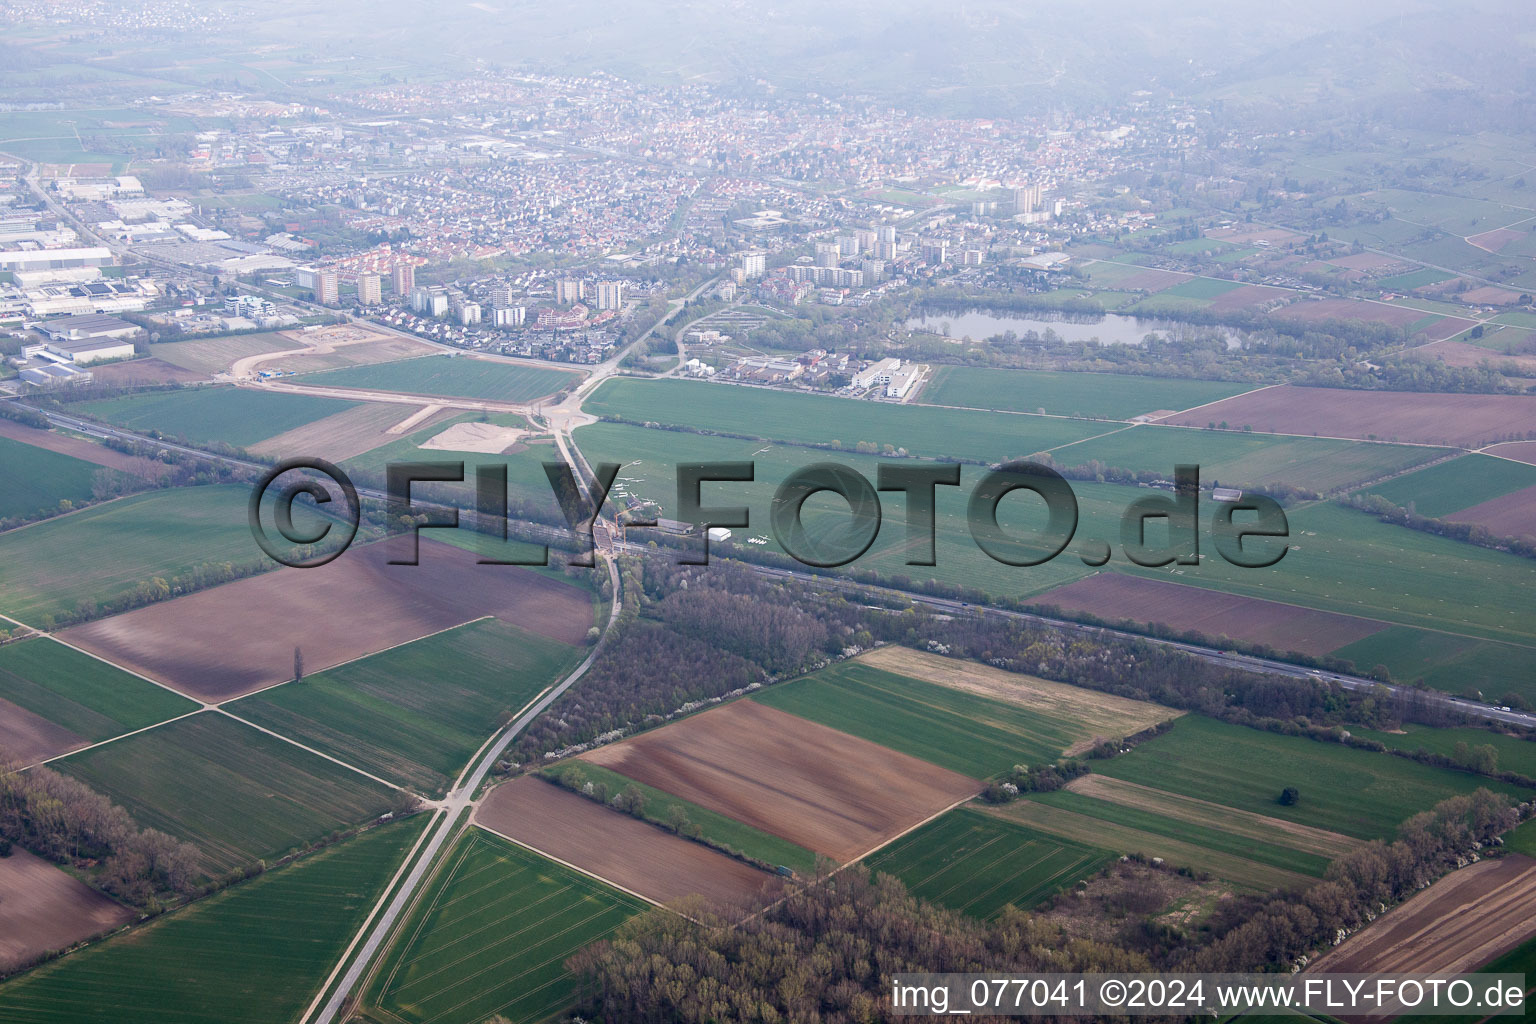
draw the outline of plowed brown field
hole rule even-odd
[[[749,700],[742,700],[690,717],[669,726],[581,755],[586,759],[842,862],[854,860],[949,806],[980,791],[982,783],[918,759]]]
[[[5,970],[47,950],[60,949],[131,921],[136,915],[47,862],[19,848],[0,860],[0,970]]]
[[[1449,974],[1474,970],[1536,934],[1536,860],[1520,855],[1509,855],[1455,871],[1384,915],[1308,966],[1308,972]]]
[[[313,672],[488,615],[567,643],[579,643],[593,623],[588,592],[522,568],[476,565],[476,555],[457,547],[422,539],[418,565],[390,565],[386,542],[355,548],[322,568],[282,569],[65,630],[60,636],[66,641],[204,701],[224,701],[292,677],[294,647],[301,647],[307,671]]]
[[[1255,391],[1209,405],[1165,422],[1199,427],[1222,419],[1236,426],[1251,426],[1253,431],[1478,447],[1498,439],[1536,433],[1536,396],[1428,393],[1343,390],[1285,385]]]
[[[1089,614],[1105,620],[1129,619],[1144,623],[1161,623],[1177,630],[1198,632],[1215,640],[1223,636],[1254,644],[1264,644],[1281,651],[1320,656],[1386,628],[1382,622],[1110,572],[1103,572],[1042,594],[1035,599],[1038,604],[1055,606],[1065,611]]]
[[[499,786],[487,796],[474,815],[477,824],[658,903],[669,903],[696,893],[713,903],[740,906],[765,903],[783,888],[777,877],[687,839],[604,806],[531,775]]]

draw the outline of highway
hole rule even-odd
[[[1304,667],[1288,662],[1057,618],[1033,613],[978,606],[965,602],[843,580],[818,574],[754,565],[754,571],[764,575],[788,578],[813,586],[852,592],[862,591],[905,600],[946,614],[969,615],[989,614],[1016,618],[1076,632],[1141,640],[1178,649],[1197,657],[1234,668],[1295,678],[1336,683],[1344,688],[1357,691],[1383,687],[1394,694],[1413,690],[1409,687],[1383,683],[1370,678]],[[258,470],[267,468],[263,464],[152,439],[135,433],[44,410],[39,410],[57,425],[96,437],[139,441],[201,458]],[[1474,718],[1536,729],[1536,715],[1426,690],[1423,699]],[[565,539],[570,535],[553,527],[532,523],[523,525],[535,536]],[[640,544],[625,543],[615,546],[624,553],[637,555],[654,554]],[[385,492],[359,487],[359,495],[378,501],[388,500]]]

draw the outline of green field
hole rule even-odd
[[[1191,299],[1210,300],[1244,286],[1242,283],[1211,278],[1197,277],[1159,292],[1159,296],[1171,296]],[[1204,251],[1209,242],[1200,244],[1198,251]]]
[[[1536,641],[1536,621],[1521,611],[1536,583],[1536,566],[1527,559],[1384,523],[1371,516],[1329,504],[1306,505],[1288,510],[1292,550],[1273,568],[1253,569],[1230,566],[1216,554],[1210,538],[1211,501],[1201,502],[1200,535],[1205,558],[1200,567],[1137,571],[1185,584],[1414,626],[1524,643]],[[748,505],[753,525],[735,532],[734,543],[759,535],[772,543],[768,517],[774,490],[793,468],[820,461],[835,461],[875,479],[878,458],[840,452],[832,456],[811,449],[605,423],[579,428],[574,436],[589,460],[624,462],[614,494],[634,493],[658,500],[662,516],[675,514],[676,462],[751,459],[756,463],[755,483],[704,485],[705,504]],[[938,565],[931,567],[908,566],[904,502],[900,495],[882,495],[885,520],[873,547],[852,565],[857,569],[973,587],[998,596],[1027,597],[1088,574],[1074,547],[1040,567],[1014,567],[995,562],[975,546],[966,517],[966,502],[982,471],[965,465],[960,488],[937,487]],[[1112,565],[1126,566],[1119,544],[1121,515],[1146,489],[1072,481],[1080,512],[1076,541],[1101,538],[1116,546]],[[1277,476],[1302,476],[1313,485],[1324,481],[1315,465],[1306,477],[1308,445],[1327,443],[1296,438],[1297,448],[1280,443],[1285,455],[1260,451]],[[1007,529],[1024,534],[1038,530],[1045,520],[1037,502],[1022,496],[1005,500],[999,517]],[[826,532],[848,521],[845,502],[823,495],[806,503],[808,530]],[[1382,458],[1400,459],[1403,446],[1361,445],[1365,451],[1353,472],[1379,475]],[[1249,435],[1166,428],[1169,434],[1205,445],[1248,444]],[[1056,452],[1060,461],[1076,461],[1078,450],[1090,455],[1087,443]],[[1197,450],[1168,453],[1168,472],[1179,456],[1201,457]],[[1432,457],[1435,449],[1406,448],[1412,459]],[[1160,428],[1137,427],[1109,437],[1105,441]],[[645,531],[635,530],[629,538],[643,543]]]
[[[1203,482],[1252,487],[1283,483],[1326,492],[1384,477],[1447,454],[1445,449],[1356,441],[1282,436],[1240,431],[1242,424],[1230,424],[1236,430],[1212,430],[1144,424],[1059,449],[1051,454],[1060,465],[1082,465],[1094,460],[1118,468],[1159,471],[1171,475],[1176,464],[1198,464]]]
[[[1512,492],[1536,485],[1536,466],[1481,454],[1472,453],[1365,488],[1363,492],[1381,496],[1401,507],[1412,506],[1418,514],[1431,517],[1444,517]]]
[[[1387,668],[1393,679],[1472,697],[1502,701],[1506,695],[1516,694],[1536,704],[1536,648],[1399,626],[1394,626],[1332,652],[1333,656],[1353,662],[1360,671],[1369,671],[1380,665]]]
[[[56,512],[62,499],[76,504],[91,500],[93,481],[98,472],[108,472],[102,468],[86,461],[0,436],[0,471],[6,480],[6,486],[0,489],[0,519],[32,515],[41,511]]]
[[[76,777],[129,811],[140,827],[155,828],[199,847],[202,867],[211,875],[285,853],[346,826],[358,824],[389,810],[392,792],[380,784],[211,710],[52,763],[55,768]]]
[[[1161,735],[1137,746],[1130,754],[1094,764],[1096,772],[1127,781],[1363,839],[1391,839],[1402,821],[1446,798],[1483,787],[1524,798],[1525,790],[1469,774],[1439,769],[1400,758],[1307,739],[1264,732],[1187,714]],[[1280,791],[1287,786],[1298,788],[1301,800],[1293,807],[1279,804]]]
[[[617,794],[627,787],[633,786],[644,796],[644,815],[665,824],[675,808],[701,829],[703,837],[774,866],[784,865],[804,876],[814,871],[816,855],[812,851],[684,799],[677,797],[598,765],[576,760],[565,760],[545,770],[547,776],[558,778],[576,770],[592,783],[606,783],[611,794]]]
[[[630,493],[659,501],[662,516],[674,516],[677,488],[676,463],[751,460],[757,469],[755,482],[704,484],[705,505],[746,505],[750,510],[751,528],[735,531],[734,544],[756,536],[770,541],[764,550],[779,551],[768,520],[775,489],[797,468],[828,460],[857,470],[873,483],[877,478],[879,458],[863,455],[607,423],[579,427],[574,436],[588,460],[622,462],[614,490],[615,501]],[[981,551],[972,539],[967,518],[968,495],[985,472],[979,466],[961,466],[961,487],[937,487],[937,566],[908,566],[905,501],[901,494],[881,494],[884,519],[874,546],[851,566],[856,569],[980,588],[999,595],[1027,595],[1080,578],[1091,571],[1070,554],[1036,567],[1022,568],[997,563]],[[1082,509],[1084,537],[1094,521],[1102,519],[1105,530],[1113,529],[1126,505],[1146,492],[1103,485],[1074,486]],[[805,520],[808,530],[819,538],[847,524],[847,505],[840,498],[821,494],[805,502]],[[998,519],[1009,529],[1027,533],[1045,522],[1044,510],[1022,496],[1005,500]],[[646,530],[631,530],[629,540],[645,543]]]
[[[791,682],[767,688],[752,696],[751,700],[806,718],[975,778],[986,778],[1006,771],[1016,764],[1030,765],[1056,761],[1069,746],[1087,736],[1087,730],[1071,722],[1052,719],[1027,709],[947,687],[887,672],[856,662],[843,662]]]
[[[10,1024],[166,1024],[172,1022],[218,1021],[222,1024],[267,1024],[298,1019],[382,892],[430,816],[421,815],[401,823],[384,826],[195,903],[134,930],[45,965],[0,986],[0,1018]]]
[[[73,411],[140,433],[154,431],[195,444],[223,443],[242,448],[308,423],[353,408],[360,403],[315,396],[289,394],[245,388],[211,386],[157,392],[83,402],[71,407]]]
[[[1152,808],[1138,808],[1065,790],[1055,792],[1030,794],[1028,799],[1102,821],[1116,823],[1142,832],[1196,844],[1206,849],[1252,862],[1321,878],[1330,860],[1322,855],[1292,848],[1285,844],[1285,835],[1277,830],[1262,837],[1237,832],[1163,814]]]
[[[569,371],[453,356],[427,356],[418,358],[307,373],[291,379],[297,383],[331,387],[343,387],[514,402],[522,402],[554,393],[578,380],[577,375]]]
[[[248,487],[231,485],[173,488],[116,500],[0,535],[0,611],[37,626],[42,616],[73,611],[80,602],[104,602],[130,592],[152,577],[169,578],[203,563],[227,562],[242,566],[264,558],[252,539],[247,519]]]
[[[1449,756],[1454,754],[1457,744],[1464,743],[1470,748],[1485,745],[1493,745],[1498,755],[1496,770],[1511,771],[1536,779],[1536,743],[1516,736],[1474,727],[1434,728],[1420,725],[1404,724],[1402,732],[1392,733],[1361,729],[1351,730],[1358,737],[1380,741],[1389,748],[1410,751],[1421,750]]]
[[[901,838],[865,861],[870,868],[899,877],[915,896],[978,918],[992,919],[1009,906],[1027,910],[1097,872],[1115,858],[1110,852],[1052,836],[961,806]]]
[[[923,388],[918,400],[926,404],[1031,413],[1042,411],[1055,415],[1125,419],[1159,410],[1183,410],[1228,398],[1252,389],[1241,384],[1116,374],[1012,370],[964,366],[937,367],[931,382]]]
[[[365,1008],[375,1007],[398,1020],[420,1024],[432,1021],[480,1022],[499,1014],[516,1024],[538,1024],[574,1003],[576,981],[565,972],[564,961],[579,949],[607,935],[649,905],[473,827],[442,856],[439,867],[390,947],[364,996]]]
[[[1105,432],[1104,424],[1046,417],[1010,415],[970,410],[871,402],[703,382],[613,378],[600,385],[583,407],[587,413],[800,443],[838,442],[849,449],[861,442],[905,448],[913,454],[994,462],[1021,457]]]
[[[196,709],[197,703],[49,638],[40,638],[0,646],[0,697],[67,729],[86,740],[97,742],[161,722]]]
[[[1440,271],[1426,268],[1398,275],[1377,279],[1373,283],[1383,289],[1398,291],[1407,291],[1448,280],[1454,275]]]
[[[440,795],[505,716],[522,708],[585,652],[491,618],[446,631],[241,699],[228,707],[232,713],[374,774],[432,797]]]
[[[1368,617],[1416,627],[1529,644],[1536,639],[1536,620],[1525,611],[1536,583],[1536,564],[1520,557],[1385,523],[1371,516],[1326,502],[1288,511],[1291,549],[1273,568],[1247,569],[1231,566],[1211,551],[1200,566],[1173,574],[1173,581],[1244,595]],[[1145,574],[1169,578],[1169,570],[1141,570]],[[1209,516],[1209,503],[1205,503],[1202,520]],[[1345,647],[1338,656],[1353,657]],[[1354,659],[1369,667],[1373,662]]]

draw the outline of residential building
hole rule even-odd
[[[314,287],[315,301],[320,304],[330,306],[336,306],[340,304],[339,278],[337,272],[333,270],[317,270],[314,276]]]
[[[607,281],[596,284],[596,301],[598,310],[615,310],[622,309],[624,284],[622,281]]]
[[[357,296],[359,304],[366,306],[379,305],[382,301],[381,277],[377,274],[363,273],[358,276],[357,285]]]
[[[407,263],[396,263],[391,270],[391,279],[393,290],[396,296],[402,298],[411,294],[415,288],[414,265]]]
[[[560,305],[567,305],[581,302],[584,297],[583,281],[574,279],[561,279],[555,283],[555,302]]]
[[[738,267],[746,279],[751,279],[761,277],[766,273],[766,253],[758,251],[739,253],[736,258]]]

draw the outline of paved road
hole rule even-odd
[[[313,1003],[300,1024],[328,1024],[335,1019],[343,1003],[359,984],[403,912],[409,907],[439,853],[449,838],[456,833],[460,814],[472,804],[474,794],[492,767],[515,738],[538,716],[586,673],[602,648],[599,643],[581,664],[512,723],[491,743],[473,769],[461,776],[456,786],[442,802],[432,827],[434,831],[410,872],[383,913],[364,927],[365,938],[356,951],[331,996],[317,1012]],[[614,595],[604,633],[616,621],[622,607],[619,576],[615,565],[611,560],[606,563]]]
[[[1287,662],[1139,634],[1030,613],[978,607],[965,602],[917,594],[892,588],[874,587],[811,573],[804,573],[764,566],[753,566],[760,574],[790,578],[819,587],[849,591],[863,590],[901,598],[951,614],[995,614],[1023,619],[1070,630],[1142,640],[1182,650],[1204,659],[1237,668],[1337,684],[1350,690],[1368,690],[1381,685],[1393,693],[1408,692],[1411,688],[1381,683],[1369,678],[1303,667]],[[256,469],[266,468],[257,463],[154,440],[141,435],[88,422],[54,412],[44,412],[54,423],[96,436],[142,441],[203,458]],[[1472,717],[1536,729],[1536,714],[1511,710],[1433,691],[1423,691],[1424,699]],[[628,542],[619,547],[626,553],[644,554],[650,549]],[[387,496],[383,492],[360,489],[362,496],[384,501]],[[529,523],[535,533],[559,534],[554,528]]]
[[[787,578],[826,589],[872,593],[909,600],[913,604],[954,615],[995,615],[1034,622],[1073,632],[1150,642],[1177,649],[1208,661],[1235,668],[1302,679],[1336,683],[1346,689],[1360,691],[1383,687],[1394,694],[1419,692],[1410,687],[1384,683],[1364,677],[1308,668],[1287,662],[1088,624],[1032,613],[978,606],[962,601],[916,594],[892,588],[878,587],[819,575],[763,566],[752,566],[761,575]],[[1472,717],[1536,729],[1536,714],[1521,712],[1428,690],[1422,692],[1426,701]],[[641,551],[637,545],[623,545],[626,550]]]

